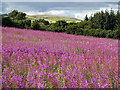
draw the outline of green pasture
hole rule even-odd
[[[27,16],[28,19],[34,20],[45,19],[47,21],[49,21],[49,23],[55,23],[55,22],[60,20],[64,20],[68,23],[75,22],[80,22],[81,20],[74,18],[61,16],[51,15],[35,15],[33,16]]]

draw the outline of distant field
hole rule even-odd
[[[2,60],[2,87],[11,88],[65,88],[115,88],[119,86],[118,81],[118,40],[101,38],[88,37],[84,36],[79,36],[62,33],[58,33],[45,31],[39,31],[23,29],[14,28],[2,27]]]
[[[45,20],[50,22],[48,23],[54,23],[59,20],[64,20],[68,23],[73,22],[80,22],[81,20],[74,18],[61,16],[51,15],[34,15],[32,16],[28,16],[26,17],[32,20],[33,20],[37,19],[36,20],[41,19],[45,19]]]

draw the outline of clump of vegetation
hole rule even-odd
[[[18,12],[17,10],[14,10],[8,14],[9,17],[13,19],[21,20],[26,18],[26,16],[25,18],[26,14],[22,12]]]

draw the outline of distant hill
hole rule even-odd
[[[75,18],[62,16],[52,15],[33,15],[31,16],[27,15],[27,18],[33,20],[37,19],[36,20],[41,19],[45,19],[45,20],[50,22],[48,23],[54,23],[59,20],[64,20],[69,23],[72,22],[80,22],[81,20]]]
[[[8,16],[8,14],[1,14],[4,16]]]

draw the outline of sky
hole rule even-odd
[[[94,14],[95,13],[100,11],[103,10],[105,11],[107,8],[107,10],[111,10],[111,8],[116,11],[118,10],[118,6],[117,2],[120,0],[85,0],[85,2],[91,2],[87,4],[83,3],[80,3],[84,0],[3,0],[1,1],[5,3],[2,3],[2,6],[0,4],[0,13],[4,14],[8,14],[9,13],[15,9],[21,12],[25,12],[28,15],[56,15],[63,16],[72,17],[80,19],[84,19],[84,18],[87,13],[88,17]],[[50,1],[54,2],[58,1],[56,2],[64,2],[61,4],[59,3],[42,3],[42,1],[45,2],[49,1],[50,2]],[[79,1],[79,3],[70,3],[71,2],[75,2]],[[68,3],[69,1],[69,4],[66,4]],[[2,11],[1,8],[1,6],[2,7]],[[92,3],[95,2],[94,4]],[[97,3],[100,2],[102,3]],[[66,1],[67,3],[65,3]],[[114,4],[115,3],[117,4]]]
[[[3,2],[116,2],[120,1],[120,0],[83,0],[85,1],[81,0],[0,0]]]
[[[96,2],[97,3],[80,3],[82,2],[76,3],[50,3],[34,2],[20,2],[22,3],[18,2],[12,2],[14,3],[9,2],[5,2],[7,3],[3,3],[2,6],[2,12],[3,14],[7,14],[14,10],[15,9],[21,12],[25,12],[28,15],[56,15],[63,16],[72,17],[80,19],[82,19],[82,21],[87,13],[88,17],[89,17],[95,13],[100,11],[103,10],[105,11],[107,8],[107,10],[111,10],[111,8],[116,11],[118,10],[118,6],[117,1],[115,5],[114,2],[110,3],[109,2],[105,3],[104,2],[100,3]]]

